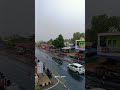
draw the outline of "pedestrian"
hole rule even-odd
[[[47,76],[50,78],[52,78],[52,74],[50,70],[47,68],[46,72],[47,70]]]
[[[42,61],[38,60],[37,67],[37,74],[39,78],[38,83],[38,84],[42,84],[43,81],[42,80],[43,75],[44,77],[43,70],[43,65]]]
[[[43,70],[45,70],[45,63],[43,63]]]
[[[37,74],[39,74],[43,75],[43,62],[39,60],[38,59],[37,68]]]

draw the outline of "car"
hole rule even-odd
[[[74,72],[79,75],[80,74],[84,74],[85,72],[85,67],[82,65],[78,63],[71,63],[73,64],[68,64],[68,66],[67,66],[69,70],[73,71]]]

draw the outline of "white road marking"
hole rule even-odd
[[[67,88],[66,84],[65,86],[64,83],[57,78],[58,77],[62,78],[67,76],[55,76],[53,73],[52,75],[57,79],[57,83],[49,88],[44,90],[49,90],[53,88],[59,84],[60,83],[64,85],[63,86],[69,90],[71,90]],[[59,67],[65,70],[66,71],[68,70],[66,68],[62,66],[63,67]],[[59,64],[54,61],[58,66]],[[49,65],[48,67],[50,68]]]
[[[54,76],[57,78],[58,77],[59,78],[63,78],[67,76]]]
[[[49,88],[44,90],[51,90],[49,89],[53,88],[58,85],[60,80],[57,78],[56,78],[54,74],[53,75],[57,80],[57,83]]]
[[[67,86],[65,85],[63,86],[67,88]]]
[[[66,71],[68,70],[66,68],[62,66],[61,68]]]

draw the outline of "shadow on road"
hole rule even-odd
[[[53,60],[60,66],[63,65],[63,61],[55,58],[53,56],[52,59]]]
[[[68,69],[68,72],[72,78],[78,81],[82,81],[84,79],[80,76],[84,76],[82,75],[78,75],[74,72]]]

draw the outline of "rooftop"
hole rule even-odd
[[[82,66],[84,66],[78,63],[74,63],[72,64],[80,67]]]

